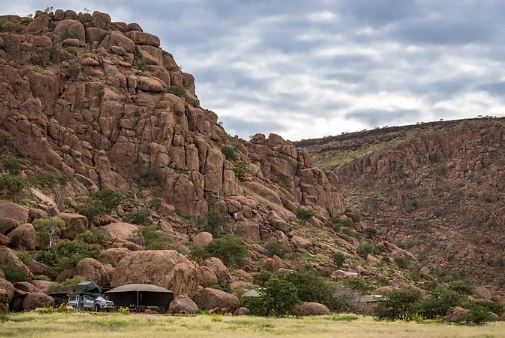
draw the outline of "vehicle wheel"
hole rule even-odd
[[[100,307],[97,303],[97,305],[95,305],[95,310],[96,312],[100,312]]]

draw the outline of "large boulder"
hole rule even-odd
[[[18,220],[11,218],[7,217],[3,217],[1,218],[0,219],[0,233],[2,234],[6,234],[8,233],[17,227],[21,224]]]
[[[108,249],[101,251],[98,260],[104,264],[109,264],[114,267],[118,264],[121,259],[128,254],[129,250],[126,248],[108,248]]]
[[[204,287],[218,284],[218,279],[215,273],[207,267],[205,266],[200,266],[198,269],[198,275],[199,285],[204,286]]]
[[[34,292],[29,294],[28,294],[24,299],[22,303],[22,307],[24,311],[29,311],[33,310],[37,308],[49,306],[54,306],[54,299],[48,295],[44,293],[38,292]]]
[[[0,279],[0,290],[5,290],[5,291],[7,295],[7,301],[9,304],[12,300],[14,296],[14,289],[15,291],[13,284],[5,279],[1,278]]]
[[[158,79],[153,77],[143,76],[138,76],[138,81],[137,88],[144,91],[149,92],[161,92],[165,91],[165,87],[167,86]]]
[[[168,311],[171,314],[194,314],[198,311],[198,307],[194,301],[190,299],[187,295],[179,295],[170,303]]]
[[[236,310],[239,306],[239,299],[235,295],[225,292],[221,290],[209,288],[203,288],[195,295],[194,299],[199,308],[206,310],[214,310],[220,312],[232,312]]]
[[[139,226],[132,224],[121,222],[117,222],[115,223],[111,223],[104,226],[103,227],[113,238],[121,240],[135,240],[138,236]]]
[[[95,259],[91,258],[84,258],[76,265],[75,270],[75,274],[84,277],[86,280],[93,281],[100,285],[107,285],[110,281],[110,277],[107,270],[103,264]]]
[[[211,233],[207,232],[201,232],[199,233],[193,237],[192,242],[194,247],[199,248],[203,247],[210,243],[213,239],[213,235]]]
[[[449,309],[445,318],[449,321],[452,322],[463,322],[467,320],[469,316],[470,312],[468,309],[458,306],[456,306]]]
[[[125,52],[132,53],[135,49],[135,43],[130,39],[118,31],[112,31],[102,40],[101,45],[104,48],[112,50],[112,47],[118,47],[123,48]]]
[[[10,239],[9,237],[5,235],[0,233],[0,245],[4,246],[8,246],[10,243]]]
[[[0,219],[7,218],[13,219],[18,221],[24,223],[28,222],[29,214],[29,209],[25,207],[12,202],[0,201]]]
[[[36,233],[33,225],[28,223],[24,223],[16,228],[10,232],[7,236],[10,240],[10,246],[17,249],[28,250],[36,250]]]
[[[29,282],[36,287],[39,290],[45,293],[49,293],[49,290],[53,282],[45,280],[33,280]]]
[[[473,293],[474,296],[481,299],[488,300],[492,300],[493,296],[493,294],[491,290],[489,288],[481,286],[477,286],[479,287],[474,288]]]
[[[137,44],[144,45],[148,45],[156,47],[160,47],[160,39],[156,36],[152,34],[139,31],[131,31],[126,33],[127,36]]]
[[[62,212],[57,215],[65,222],[65,227],[67,228],[63,232],[63,237],[69,239],[74,239],[77,235],[87,231],[89,227],[88,220],[85,216],[78,214],[69,213],[65,212]]]
[[[128,253],[118,264],[112,275],[111,287],[115,287],[126,284],[135,283],[148,283],[153,284],[170,289],[177,295],[184,294],[188,294],[196,290],[198,283],[197,270],[193,263],[184,256],[173,250],[147,250],[145,251],[136,251]]]
[[[204,267],[206,267],[215,273],[216,277],[217,277],[219,282],[227,284],[231,281],[231,275],[228,269],[220,259],[215,257],[211,257],[207,259],[201,264]]]
[[[60,37],[60,41],[70,38],[74,38],[79,40],[81,44],[85,44],[85,32],[84,27],[80,21],[74,20],[63,20],[58,22],[53,32]]]
[[[315,302],[303,302],[295,307],[294,311],[296,315],[303,316],[329,315],[331,312],[325,305]]]
[[[109,25],[111,22],[111,17],[107,13],[97,12],[99,11],[94,11],[92,15],[92,25],[97,28],[100,28],[105,30],[108,29]]]
[[[30,272],[26,265],[19,259],[14,251],[4,246],[0,246],[0,265],[3,264],[10,265],[15,267],[19,270],[29,275],[30,275]]]

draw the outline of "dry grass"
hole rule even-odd
[[[160,315],[133,315],[85,313],[57,314],[41,314],[31,313],[10,314],[1,318],[0,325],[0,337],[49,337],[54,338],[63,337],[67,338],[92,337],[179,337],[183,338],[202,337],[208,338],[221,337],[342,337],[350,338],[387,337],[505,337],[505,322],[491,323],[484,326],[465,326],[444,324],[433,322],[426,323],[386,322],[376,321],[369,317],[360,317],[340,315],[311,318],[287,318],[275,319],[271,318],[249,317],[214,316],[200,315],[193,317],[179,317]]]

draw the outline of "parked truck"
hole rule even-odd
[[[69,298],[68,305],[76,309],[86,310],[99,312],[110,311],[114,309],[114,303],[100,295],[82,294],[78,294],[74,295],[70,295]]]

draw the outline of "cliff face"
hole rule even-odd
[[[251,142],[230,138],[220,125],[216,114],[199,106],[193,75],[181,71],[171,54],[161,49],[159,38],[143,31],[136,23],[112,22],[108,14],[96,12],[92,14],[58,10],[54,13],[37,12],[33,19],[14,16],[1,16],[0,51],[0,132],[3,140],[20,154],[36,161],[43,167],[49,167],[77,178],[91,190],[106,189],[127,192],[147,177],[156,177],[155,190],[182,215],[195,217],[208,213],[210,201],[222,210],[234,216],[235,228],[253,239],[261,238],[257,224],[263,224],[267,232],[280,222],[288,222],[294,219],[293,211],[301,205],[315,206],[321,219],[342,214],[344,210],[342,199],[325,174],[311,164],[304,152],[276,135],[258,136]],[[236,150],[236,160],[227,159],[222,152],[223,145]],[[245,169],[240,181],[235,172],[238,161],[244,163]],[[280,178],[286,183],[282,185],[274,180]]]
[[[413,252],[425,264],[430,264],[463,277],[486,282],[503,287],[505,266],[504,230],[505,224],[505,122],[501,119],[478,119],[469,121],[445,122],[380,131],[362,132],[359,136],[351,134],[324,140],[311,140],[297,144],[305,147],[315,157],[315,161],[325,165],[333,171],[332,182],[346,195],[346,203],[362,210],[366,224],[378,228],[381,238],[386,238]]]

